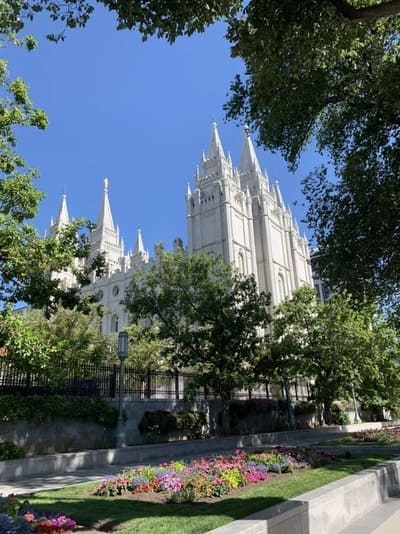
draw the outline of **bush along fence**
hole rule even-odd
[[[38,373],[21,371],[8,362],[0,360],[0,394],[43,395],[58,395],[117,398],[119,389],[119,366],[115,364],[104,365],[84,364],[75,368],[61,363],[49,373],[43,372]],[[176,370],[166,371],[156,371],[126,366],[125,371],[124,389],[125,395],[135,400],[148,399],[158,399],[162,400],[183,399],[190,383],[196,374]],[[284,397],[284,393],[280,386],[267,383],[262,383],[252,390],[232,391],[232,399],[239,400],[257,398]],[[308,383],[293,384],[292,391],[295,400],[307,400],[310,396],[310,388]],[[196,391],[194,400],[214,399],[213,394],[204,387]]]

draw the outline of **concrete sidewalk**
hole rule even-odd
[[[123,466],[119,465],[110,465],[87,469],[80,469],[74,472],[54,474],[37,477],[21,480],[5,482],[0,482],[0,494],[5,496],[11,493],[17,495],[36,493],[42,491],[58,489],[63,487],[95,481],[100,481],[106,478],[121,472]],[[126,466],[128,469],[130,466]]]
[[[340,532],[340,534],[400,534],[400,496],[398,497],[392,497],[382,504],[371,511],[360,519],[356,521]]]

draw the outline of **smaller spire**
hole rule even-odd
[[[143,241],[141,233],[141,229],[138,229],[137,232],[137,238],[135,247],[134,251],[134,255],[144,254],[145,252]]]
[[[211,136],[208,153],[208,157],[209,159],[217,157],[225,157],[221,141],[219,135],[216,122],[212,122],[212,129]]]
[[[104,192],[107,193],[108,193],[108,191],[109,181],[107,177],[105,177],[103,181],[104,187]]]
[[[284,204],[278,181],[276,180],[275,179],[274,188],[274,189],[276,193],[276,197],[278,205],[282,207],[285,207]]]
[[[264,167],[264,174],[266,183],[267,191],[270,192],[270,186],[268,173],[266,169]]]
[[[187,191],[186,195],[188,198],[192,196],[191,187],[190,189],[190,184],[188,181],[187,186]]]

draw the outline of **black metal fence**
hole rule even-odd
[[[114,364],[106,365],[100,365],[88,363],[75,368],[61,363],[48,375],[44,372],[23,372],[16,369],[12,364],[0,359],[0,394],[15,393],[26,395],[51,395],[58,394],[63,395],[111,398],[118,396],[119,388],[119,366]],[[125,395],[133,399],[157,399],[161,400],[176,399],[183,399],[190,383],[196,375],[192,373],[179,371],[154,371],[126,366],[125,370],[124,389]],[[280,386],[273,388],[270,384],[264,383],[251,390],[232,391],[232,399],[266,398],[281,396]],[[308,383],[299,387],[297,383],[293,389],[296,399],[305,399],[309,394]],[[195,393],[195,400],[215,398],[206,388],[198,388]]]

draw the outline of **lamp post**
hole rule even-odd
[[[118,419],[117,426],[116,447],[119,448],[125,446],[125,434],[124,430],[123,409],[124,387],[125,363],[128,353],[128,332],[121,331],[118,335],[118,357],[120,361],[119,376],[119,396]]]
[[[355,395],[354,387],[353,382],[351,383],[353,402],[355,415],[354,416],[354,423],[356,424],[360,422],[359,416],[358,413],[356,400]]]

